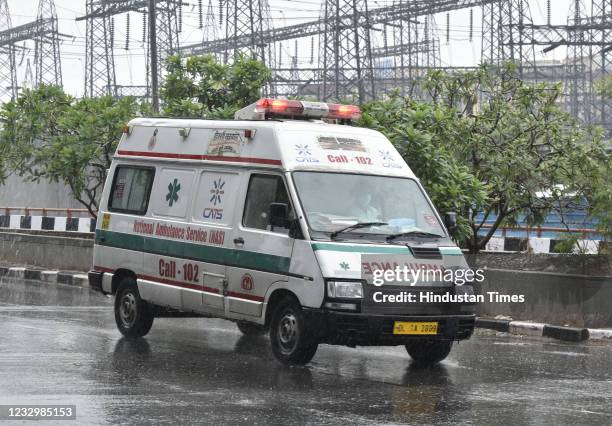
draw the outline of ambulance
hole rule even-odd
[[[374,285],[376,270],[389,270],[399,263],[413,270],[445,271],[468,268],[461,251],[450,237],[455,215],[440,217],[417,178],[388,139],[379,132],[349,125],[362,114],[358,106],[276,99],[263,99],[237,112],[234,120],[135,118],[126,125],[112,162],[99,206],[92,269],[89,273],[90,287],[115,298],[114,312],[118,330],[129,339],[147,335],[156,317],[220,317],[234,322],[247,337],[269,333],[273,355],[283,364],[300,365],[310,362],[321,343],[354,346],[402,345],[416,362],[434,363],[446,358],[454,342],[471,337],[474,326],[474,305],[470,303],[426,303],[413,296],[444,292],[471,294],[474,286],[470,283],[436,282],[396,282]]]

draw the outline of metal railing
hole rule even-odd
[[[588,234],[601,235],[600,231],[595,229],[583,228],[574,228],[552,227],[532,227],[519,226],[515,227],[501,227],[496,230],[501,232],[502,237],[506,237],[508,231],[524,231],[530,234],[534,233],[536,237],[541,237],[543,232],[554,232],[559,233],[578,234],[582,235],[583,239],[587,239]],[[484,224],[480,227],[483,228],[489,229],[493,226],[488,224]]]

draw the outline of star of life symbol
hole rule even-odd
[[[219,203],[220,205],[221,201],[221,197],[224,193],[224,189],[225,182],[220,178],[214,181],[213,182],[213,188],[209,191],[212,195],[210,199],[210,203],[211,201],[215,206]]]
[[[343,270],[347,270],[351,267],[349,265],[345,260],[343,263],[342,261],[339,265]]]
[[[177,179],[175,178],[173,182],[169,183],[168,188],[168,193],[166,196],[166,201],[169,202],[169,206],[172,207],[173,203],[178,201],[179,197],[178,194],[179,190],[180,192],[181,186]]]

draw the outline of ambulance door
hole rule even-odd
[[[228,288],[226,302],[227,315],[236,318],[261,317],[264,299],[269,287],[274,283],[280,281],[287,281],[294,240],[288,235],[290,229],[270,226],[268,218],[271,203],[286,203],[289,207],[289,217],[294,215],[283,175],[279,173],[253,171],[245,177],[247,192],[240,197],[244,201],[241,218],[237,219],[232,241],[236,254],[236,266],[228,268]]]
[[[241,175],[238,171],[232,171],[227,169],[217,170],[206,168],[201,174],[194,204],[190,229],[190,249],[188,255],[198,260],[200,282],[202,294],[202,311],[223,315],[225,311],[225,303],[224,298],[227,285],[227,275],[228,265],[233,264],[235,255],[231,238],[233,234],[231,226],[235,221],[235,214],[236,196],[239,191]]]

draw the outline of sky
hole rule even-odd
[[[75,21],[75,18],[85,14],[85,0],[55,0],[59,24],[59,30],[64,36],[60,46],[64,88],[67,92],[77,96],[82,95],[84,83],[85,51],[85,21]],[[469,8],[449,13],[449,42],[446,41],[446,13],[434,15],[439,32],[442,65],[453,66],[470,66],[480,63],[481,32],[481,10],[477,6],[473,13],[473,40],[469,42]],[[142,16],[137,13],[130,13],[130,33],[128,39],[126,28],[126,14],[116,16],[114,20],[115,28],[115,58],[117,83],[124,85],[141,85],[145,83],[145,52],[142,37]],[[321,0],[269,0],[273,25],[277,27],[315,20],[320,16]],[[180,35],[180,45],[196,43],[202,40],[203,35],[198,23],[198,15],[197,0],[183,0],[190,5],[183,7],[183,30]],[[13,25],[19,25],[34,20],[39,0],[7,0]],[[551,0],[551,24],[565,24],[571,0]],[[534,23],[545,23],[547,2],[543,0],[527,0]],[[33,60],[33,42],[26,42],[26,48],[17,57],[19,83],[23,82],[27,59]],[[310,62],[310,40],[305,40],[298,45],[298,62],[308,66]],[[561,60],[566,57],[566,48],[560,47],[546,54],[538,53],[538,59]],[[283,43],[283,66],[290,66],[290,57],[295,54],[293,41]],[[391,5],[394,0],[369,0],[368,5],[370,9]],[[218,0],[213,0],[214,12],[218,13]],[[203,0],[204,13],[206,13],[209,0]]]

